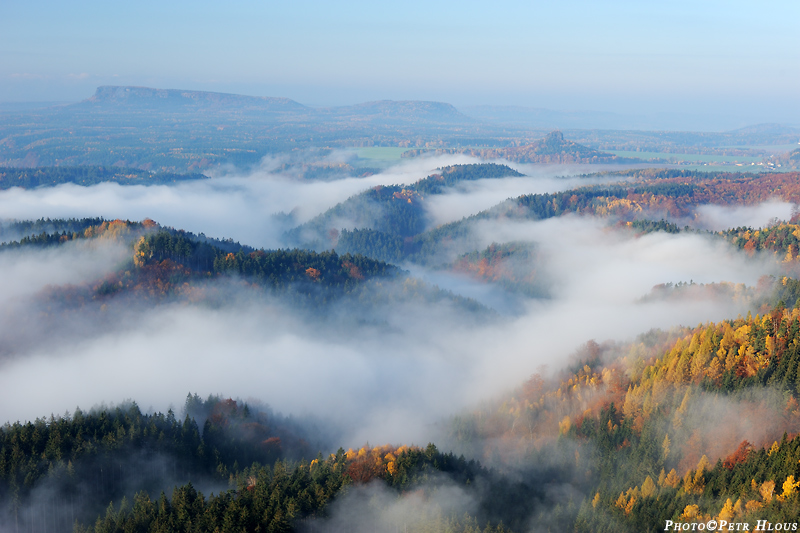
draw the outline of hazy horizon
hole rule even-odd
[[[312,1],[299,5],[267,6],[251,2],[224,9],[213,3],[191,4],[180,2],[164,7],[151,1],[125,7],[89,1],[67,7],[54,2],[5,5],[0,43],[0,102],[45,101],[78,101],[89,97],[99,85],[130,85],[289,98],[313,106],[349,105],[374,100],[426,100],[448,102],[459,108],[476,105],[511,105],[554,110],[581,110],[662,117],[684,114],[691,130],[770,122],[800,124],[800,110],[795,104],[800,84],[793,22],[800,13],[797,3],[773,2],[764,5],[677,2],[662,6],[623,2],[595,4],[579,0],[546,7],[508,3],[486,11],[478,3],[386,4],[379,6],[354,1],[341,8]]]
[[[249,97],[286,98],[310,108],[336,108],[362,104],[368,102],[433,101],[453,105],[459,112],[485,122],[503,124],[508,122],[484,118],[473,112],[482,109],[501,113],[530,112],[552,117],[551,120],[559,120],[567,121],[562,124],[555,122],[551,125],[525,126],[564,129],[630,130],[639,131],[658,130],[681,131],[722,132],[763,124],[778,124],[783,126],[800,127],[800,118],[783,120],[774,117],[770,120],[756,116],[745,118],[704,113],[674,112],[652,113],[640,113],[605,111],[594,109],[562,109],[539,107],[516,104],[496,104],[488,103],[457,105],[445,100],[427,100],[413,99],[399,100],[382,98],[344,103],[321,104],[305,102],[284,94],[251,94],[199,89],[188,87],[147,87],[143,85],[126,85],[132,87],[153,89],[240,95]],[[76,104],[87,100],[96,93],[93,91],[82,98],[75,100],[40,100],[0,101],[0,113],[10,113]]]

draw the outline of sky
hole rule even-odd
[[[232,4],[206,1],[68,2],[44,1],[0,3],[0,102],[41,101],[77,101],[89,97],[98,85],[133,85],[288,97],[309,105],[343,105],[382,99],[441,100],[457,105],[518,105],[563,110],[593,110],[641,114],[698,113],[741,116],[743,120],[800,124],[796,95],[800,93],[800,55],[795,21],[800,20],[800,3],[792,1],[752,2],[735,1],[673,2],[596,1],[526,2],[425,1],[265,2],[246,0]]]

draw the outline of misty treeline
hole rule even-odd
[[[127,185],[159,185],[172,184],[188,180],[207,179],[207,176],[197,173],[181,174],[165,172],[156,173],[134,168],[121,168],[117,166],[53,166],[51,167],[19,168],[0,168],[0,189],[8,189],[12,187],[19,187],[25,189],[58,185],[68,183],[84,186],[88,186],[106,182],[112,182]]]
[[[719,237],[732,244],[736,249],[741,250],[749,257],[753,257],[757,254],[764,256],[772,256],[785,274],[796,276],[800,271],[800,226],[797,213],[788,222],[775,220],[770,224],[764,227],[755,228],[742,226],[721,231],[707,233],[714,236]],[[659,221],[641,220],[629,222],[625,225],[640,234],[656,231],[675,233],[682,231],[676,224],[668,222],[663,219]],[[793,306],[796,300],[786,301]],[[690,229],[686,226],[683,231]]]
[[[528,509],[542,504],[543,491],[538,487],[511,480],[472,461],[441,452],[431,443],[425,449],[405,446],[364,447],[357,451],[340,449],[326,457],[321,454],[311,461],[304,460],[292,463],[280,461],[268,466],[256,464],[242,470],[232,478],[232,489],[207,497],[189,484],[176,488],[169,499],[163,493],[156,499],[143,492],[138,493],[131,501],[122,501],[118,506],[110,505],[105,514],[88,527],[77,526],[75,532],[100,533],[126,531],[168,532],[177,531],[256,531],[271,532],[352,531],[337,528],[330,506],[335,498],[345,498],[360,486],[377,493],[387,488],[391,499],[401,503],[404,499],[433,499],[440,487],[455,488],[476,499],[476,515],[447,516],[434,506],[431,512],[383,518],[380,529],[415,532],[504,533],[509,531],[503,520],[522,527]],[[351,516],[351,523],[363,522],[362,516]]]
[[[786,266],[793,266],[797,264],[800,245],[800,225],[796,214],[789,222],[779,222],[769,226],[756,229],[748,227],[733,228],[719,233],[724,238],[738,248],[744,251],[751,257],[759,252],[768,252]]]
[[[449,267],[455,257],[476,250],[470,231],[475,223],[492,220],[540,220],[572,214],[600,217],[617,224],[631,225],[636,232],[665,231],[675,233],[680,229],[675,220],[692,220],[699,207],[706,205],[755,205],[775,199],[793,203],[800,203],[800,176],[796,173],[751,175],[719,172],[707,173],[678,170],[645,170],[606,172],[590,176],[625,179],[630,181],[615,184],[592,185],[555,193],[522,195],[460,220],[431,228],[424,195],[419,192],[441,182],[436,174],[409,186],[376,187],[348,199],[308,222],[286,233],[287,241],[315,249],[334,248],[341,252],[360,254],[393,263],[406,261],[430,266]],[[442,176],[447,176],[450,169],[459,180],[508,177],[518,175],[511,168],[495,165],[479,164],[454,166],[443,169]],[[438,186],[432,194],[442,193]]]
[[[319,253],[303,250],[259,250],[228,240],[213,239],[181,230],[163,227],[148,219],[142,222],[115,220],[93,219],[42,220],[34,222],[17,222],[7,225],[8,232],[34,232],[18,240],[0,244],[0,250],[63,245],[72,241],[109,238],[132,246],[131,263],[92,286],[91,290],[100,295],[107,296],[126,289],[146,289],[151,294],[155,291],[167,296],[173,289],[179,289],[186,281],[207,279],[210,275],[236,274],[257,283],[275,288],[297,288],[310,294],[321,290],[349,292],[355,284],[376,276],[389,277],[400,273],[396,267],[360,256],[339,256],[333,252]]]
[[[11,232],[31,234],[17,240],[0,244],[0,251],[60,246],[71,243],[109,240],[131,246],[131,259],[103,277],[78,284],[46,287],[39,297],[47,306],[43,316],[50,316],[52,304],[58,304],[62,310],[86,310],[89,303],[105,304],[132,298],[139,301],[206,301],[216,305],[232,301],[237,292],[210,282],[231,281],[257,298],[270,294],[299,309],[306,309],[315,313],[321,307],[348,298],[350,313],[367,310],[373,306],[412,301],[427,303],[447,301],[470,313],[486,318],[492,313],[477,302],[412,278],[395,266],[360,255],[338,254],[334,251],[317,252],[299,249],[258,250],[229,239],[216,239],[160,225],[149,219],[139,222],[90,218],[86,219],[46,219],[8,223],[5,227]]]
[[[179,263],[202,273],[225,274],[238,274],[252,281],[275,288],[291,287],[310,292],[318,287],[349,292],[353,287],[366,279],[376,277],[388,277],[399,274],[399,269],[391,265],[361,256],[339,255],[332,251],[319,253],[305,250],[254,250],[247,253],[243,250],[226,253],[215,246],[198,242],[177,233],[160,231],[141,237],[134,246],[134,264],[139,267],[162,264],[166,261]]]
[[[84,232],[87,227],[101,225],[105,220],[100,217],[78,219],[74,218],[66,219],[57,219],[43,218],[35,220],[12,220],[0,221],[0,238],[2,242],[1,246],[17,246],[29,244],[33,240],[38,238],[42,244],[51,244],[57,242],[61,236],[67,235],[69,239],[77,239]]]
[[[573,514],[552,531],[611,532],[662,531],[666,520],[706,522],[711,519],[748,522],[753,531],[758,520],[783,521],[795,519],[800,511],[800,353],[800,307],[786,307],[783,301],[798,302],[800,282],[785,277],[774,279],[758,314],[666,332],[652,331],[627,344],[590,342],[575,356],[569,368],[553,379],[535,375],[513,394],[477,413],[455,417],[450,424],[451,447],[471,456],[483,456],[489,464],[511,465],[523,472],[532,465],[551,464],[556,471],[574,473],[568,480],[578,494],[565,492],[561,503]]]
[[[274,413],[267,407],[254,407],[213,396],[203,400],[195,395],[188,395],[183,418],[177,418],[173,412],[144,414],[135,403],[109,408],[97,408],[87,412],[78,409],[71,415],[43,418],[31,422],[7,424],[0,428],[0,496],[3,531],[69,531],[75,521],[92,521],[111,502],[138,491],[162,491],[190,480],[224,489],[240,468],[254,463],[271,464],[284,459],[297,459],[311,454],[311,446],[320,447],[316,437],[299,423]]]
[[[189,397],[185,416],[144,414],[134,405],[4,426],[0,454],[6,523],[21,531],[68,530],[78,520],[77,531],[334,531],[339,517],[335,504],[363,490],[388,490],[393,502],[424,501],[432,511],[409,525],[392,514],[389,531],[661,531],[665,522],[736,518],[740,522],[798,516],[800,473],[800,281],[784,276],[765,280],[755,291],[731,285],[665,284],[649,296],[680,298],[699,290],[739,294],[754,306],[754,315],[665,332],[651,331],[629,344],[589,343],[565,371],[552,378],[534,376],[507,398],[449,419],[440,447],[381,446],[329,453],[338,445],[320,437],[325,433],[237,402]],[[337,242],[337,251],[262,250],[159,226],[152,221],[52,220],[24,223],[14,231],[26,236],[5,246],[5,250],[63,246],[105,238],[129,244],[129,261],[104,278],[78,287],[49,287],[46,295],[75,303],[102,302],[125,296],[159,299],[185,296],[190,302],[215,279],[296,296],[314,310],[343,295],[359,301],[361,288],[399,280],[405,292],[420,286],[397,268],[374,258],[343,253],[342,240],[388,236],[399,259],[432,257],[452,242],[469,237],[471,222],[496,219],[536,220],[569,214],[599,216],[639,233],[680,229],[664,217],[658,223],[645,216],[688,217],[702,204],[753,204],[777,196],[792,203],[798,200],[797,176],[696,175],[682,171],[636,172],[630,183],[589,187],[561,193],[520,196],[466,220],[410,236],[425,218],[424,195],[408,187],[373,189],[364,196],[370,216],[398,222],[390,234],[372,229],[337,230],[322,223],[318,229]],[[513,289],[536,285],[536,269],[513,270],[514,258],[533,264],[539,259],[536,246],[509,241],[455,255],[447,267]],[[770,253],[785,264],[797,263],[798,229],[793,221],[759,229],[739,228],[717,234],[748,254]],[[447,509],[436,494],[443,489],[457,489],[469,502],[457,513]],[[506,172],[484,166],[459,170],[466,172]],[[480,458],[486,468],[457,455]]]
[[[0,237],[5,241],[0,244],[0,250],[27,247],[25,246],[44,247],[84,239],[102,238],[118,240],[124,244],[131,244],[137,237],[160,229],[167,232],[181,235],[188,239],[201,243],[208,243],[225,252],[254,251],[251,247],[244,246],[230,239],[223,240],[206,237],[204,234],[196,235],[190,232],[162,226],[148,218],[140,222],[120,219],[108,220],[101,217],[90,218],[81,218],[57,219],[43,218],[36,220],[15,220],[0,222]]]
[[[530,510],[545,503],[546,496],[539,483],[511,478],[450,453],[442,453],[431,443],[424,449],[412,446],[381,446],[337,451],[326,456],[310,450],[321,445],[309,425],[276,414],[266,408],[212,396],[205,400],[188,395],[182,420],[172,413],[143,414],[135,403],[54,417],[0,427],[0,495],[3,531],[70,531],[114,532],[119,531],[311,531],[324,525],[329,503],[347,493],[348,487],[378,483],[391,489],[399,500],[410,495],[428,498],[440,487],[457,487],[477,502],[469,514],[449,516],[436,511],[425,517],[403,517],[393,525],[413,531],[506,532],[504,525],[522,527]],[[202,485],[212,489],[207,499],[196,487]]]
[[[540,297],[546,295],[546,289],[537,277],[536,267],[540,259],[536,246],[530,243],[522,242],[511,242],[501,244],[493,243],[483,250],[466,253],[457,258],[450,267],[453,272],[466,274],[479,281],[495,283],[509,291],[524,294],[530,297]]]
[[[65,521],[80,518],[76,531],[335,531],[339,513],[334,503],[360,491],[390,490],[390,502],[423,501],[425,512],[416,517],[388,514],[381,523],[409,531],[536,531],[621,532],[662,531],[665,521],[733,520],[744,522],[791,520],[800,510],[800,308],[787,308],[782,302],[800,297],[800,281],[779,277],[758,314],[664,332],[652,331],[627,344],[589,342],[557,378],[533,376],[517,391],[492,407],[451,419],[447,446],[470,457],[482,456],[493,469],[433,446],[379,446],[321,454],[331,443],[313,442],[318,430],[245,404],[215,397],[205,400],[189,395],[182,420],[169,413],[145,415],[134,405],[4,426],[0,435],[0,462],[8,519]],[[469,503],[453,515],[437,495],[441,488],[456,489]],[[41,531],[23,521],[20,531]]]
[[[438,172],[409,185],[376,186],[350,198],[344,202],[340,203],[306,223],[287,232],[285,236],[287,242],[307,248],[317,249],[334,247],[342,252],[362,253],[369,250],[368,256],[388,261],[402,260],[405,253],[401,246],[409,239],[425,231],[431,221],[425,207],[425,197],[440,194],[460,183],[483,179],[496,179],[508,177],[522,177],[520,173],[507,166],[491,163],[454,165],[441,168]],[[370,235],[384,235],[388,243],[381,243],[382,248],[366,247],[362,238],[366,229],[371,231]],[[342,224],[354,226],[355,232],[348,231]]]

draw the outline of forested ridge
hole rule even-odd
[[[703,205],[753,205],[775,198],[800,204],[799,175],[699,175],[682,171],[635,171],[622,174],[628,181],[514,198],[463,220],[428,230],[424,199],[465,181],[519,175],[500,164],[451,166],[412,185],[371,188],[293,231],[296,238],[314,237],[325,249],[262,249],[159,225],[152,220],[56,219],[4,222],[0,227],[0,255],[110,245],[124,250],[124,260],[99,280],[47,286],[36,294],[37,320],[58,322],[70,312],[92,322],[107,305],[134,302],[149,310],[161,303],[218,306],[234,293],[289,303],[312,328],[321,326],[326,309],[341,309],[347,317],[373,325],[372,309],[402,301],[455,303],[459,320],[486,321],[485,309],[475,302],[428,286],[390,263],[407,261],[436,266],[536,299],[547,295],[547,281],[539,278],[540,247],[515,241],[476,245],[474,225],[487,221],[533,221],[569,215],[595,217],[633,243],[646,234],[691,232],[729,243],[735,254],[770,258],[776,266],[754,286],[730,283],[661,283],[633,305],[689,298],[723,299],[753,309],[744,316],[642,334],[632,341],[588,341],[560,372],[527,376],[515,390],[439,421],[443,437],[434,444],[402,442],[344,450],[330,433],[308,420],[284,417],[263,406],[214,395],[205,400],[190,394],[181,414],[144,412],[133,402],[9,424],[0,428],[0,519],[18,531],[128,532],[215,531],[307,532],[340,525],[342,502],[416,503],[419,514],[391,515],[388,530],[485,533],[537,531],[606,532],[662,531],[666,522],[739,521],[754,529],[757,521],[787,522],[800,515],[800,306],[800,228],[795,217],[758,228],[738,227],[713,233],[686,225]],[[469,501],[466,513],[443,510],[436,496],[441,489]],[[331,226],[348,216],[367,225],[353,230]],[[394,332],[391,326],[369,329],[378,336]],[[575,311],[574,331],[579,331],[582,314]]]
[[[273,297],[298,311],[304,310],[321,320],[318,309],[336,305],[346,308],[351,321],[375,321],[374,308],[413,302],[430,304],[444,301],[460,308],[468,320],[491,320],[495,313],[476,301],[411,277],[404,271],[390,264],[355,254],[338,254],[334,251],[317,252],[299,249],[256,249],[229,239],[215,239],[160,225],[149,219],[140,221],[89,219],[47,219],[9,223],[4,226],[15,231],[31,232],[45,227],[49,230],[0,244],[0,251],[49,248],[77,244],[107,243],[122,244],[130,250],[128,258],[103,277],[75,284],[49,285],[38,294],[36,307],[44,332],[69,316],[82,315],[81,323],[89,327],[95,320],[102,324],[104,305],[155,305],[179,302],[188,305],[202,303],[213,306],[232,304],[242,297],[265,301]],[[36,335],[0,344],[0,353],[10,350],[15,342],[31,343]]]
[[[7,424],[0,429],[0,499],[5,523],[19,525],[21,531],[69,531],[74,521],[91,521],[113,500],[118,500],[132,489],[149,491],[166,489],[165,483],[177,483],[188,480],[225,488],[232,474],[239,471],[239,465],[249,465],[256,461],[267,465],[285,459],[298,459],[311,453],[307,439],[313,439],[299,425],[265,408],[256,408],[218,397],[209,397],[206,401],[190,394],[184,407],[185,417],[177,417],[173,412],[144,414],[135,403],[85,412],[77,408],[73,414],[38,419],[33,422]]]
[[[313,239],[307,245],[313,247],[333,247],[339,252],[359,254],[396,264],[408,262],[465,273],[482,281],[496,283],[509,290],[522,290],[530,294],[546,295],[547,289],[537,285],[535,272],[524,273],[529,279],[519,284],[500,265],[514,265],[507,255],[493,257],[494,274],[485,276],[486,266],[468,266],[469,258],[480,245],[473,237],[473,226],[485,221],[538,220],[570,215],[599,217],[611,225],[629,228],[639,235],[656,231],[677,233],[683,230],[700,231],[683,224],[697,216],[698,208],[705,205],[753,205],[777,198],[787,202],[800,202],[800,182],[796,173],[748,175],[722,172],[700,173],[684,170],[665,170],[647,169],[597,174],[630,178],[629,182],[587,186],[556,193],[523,195],[506,201],[492,208],[460,220],[423,231],[426,226],[424,196],[419,192],[446,181],[446,176],[466,174],[471,179],[489,172],[493,177],[505,176],[510,168],[483,164],[452,167],[418,182],[415,186],[376,187],[339,205],[308,223],[291,231],[291,239],[302,240],[302,234]],[[793,221],[760,229],[746,228],[715,233],[751,255],[757,251],[768,250],[781,256],[787,274],[796,275],[798,244]],[[357,225],[353,230],[336,228],[337,223],[347,219]],[[526,256],[528,270],[537,261],[535,254]]]
[[[19,168],[0,168],[0,189],[7,189],[13,187],[28,189],[39,187],[53,186],[68,183],[84,186],[94,185],[105,182],[112,182],[127,185],[141,184],[146,185],[171,184],[187,180],[208,179],[205,175],[194,173],[181,174],[168,172],[160,172],[156,173],[134,168],[128,168],[97,166],[53,166],[51,167]]]
[[[597,174],[625,177],[633,180],[625,183],[586,186],[556,193],[522,195],[460,220],[425,230],[428,224],[421,190],[426,190],[443,181],[434,174],[412,186],[377,187],[349,199],[309,222],[288,232],[286,237],[292,242],[303,242],[310,248],[330,248],[396,263],[407,261],[434,266],[448,264],[456,257],[475,249],[475,243],[467,240],[472,225],[483,220],[541,220],[570,214],[601,217],[613,223],[632,224],[640,233],[658,230],[677,232],[679,226],[663,218],[684,219],[694,215],[698,207],[705,205],[756,205],[776,198],[793,203],[800,202],[800,179],[798,173],[748,175],[727,173],[700,173],[683,170],[646,170],[639,170]],[[507,167],[480,165],[467,165],[453,168],[472,177],[489,171],[491,177],[514,175]],[[351,222],[356,229],[343,229],[338,225],[344,220]],[[652,219],[661,219],[665,222],[660,226]],[[445,168],[441,176],[449,175]]]
[[[447,189],[460,183],[482,179],[496,179],[506,177],[521,177],[520,173],[504,165],[487,163],[479,164],[454,165],[442,168],[439,172],[406,186],[397,185],[373,187],[340,203],[306,223],[287,232],[285,236],[288,242],[314,249],[334,247],[342,252],[361,253],[356,250],[371,250],[370,257],[390,261],[403,257],[404,252],[398,252],[399,244],[423,232],[430,223],[429,216],[425,209],[425,198],[431,195],[441,194]],[[363,239],[371,239],[380,234],[381,244],[377,246],[369,246]],[[341,227],[343,223],[354,226],[352,231]]]
[[[422,516],[398,516],[387,526],[414,532],[430,531],[437,532],[503,533],[510,530],[503,525],[503,517],[514,523],[523,520],[525,515],[508,509],[509,500],[520,501],[527,497],[526,508],[540,504],[541,490],[512,481],[463,458],[440,452],[432,443],[424,449],[406,446],[366,446],[356,451],[341,449],[325,458],[320,454],[313,460],[296,463],[278,462],[270,466],[254,465],[244,469],[232,479],[233,489],[206,498],[190,484],[177,488],[170,499],[162,495],[156,500],[143,493],[137,494],[132,504],[123,501],[118,507],[111,507],[92,527],[75,529],[97,533],[135,528],[140,531],[164,532],[184,529],[190,531],[308,531],[324,525],[330,502],[370,482],[386,487],[398,499],[425,484],[430,491],[430,479],[439,484],[456,484],[481,499],[479,516],[464,515],[456,517],[444,516],[440,513],[426,513]]]
[[[399,498],[429,484],[457,484],[481,500],[477,516],[444,517],[440,513],[411,521],[412,531],[505,532],[502,522],[521,524],[527,514],[508,506],[508,500],[526,501],[526,510],[544,502],[544,493],[534,485],[514,481],[454,454],[441,452],[431,443],[424,449],[413,446],[365,446],[358,450],[339,450],[324,457],[304,439],[313,437],[301,424],[272,413],[269,409],[218,397],[204,399],[188,395],[182,420],[172,412],[145,414],[134,404],[74,413],[33,422],[8,424],[0,428],[0,493],[5,521],[21,531],[63,531],[67,530],[100,532],[119,531],[297,531],[314,519],[326,519],[329,503],[352,487],[380,481]],[[215,488],[207,498],[194,487],[199,484]]]
[[[797,174],[765,174],[756,176],[720,177],[662,177],[629,184],[587,186],[557,193],[524,195],[504,202],[490,209],[451,223],[445,224],[415,236],[405,244],[403,259],[424,264],[439,264],[449,248],[453,254],[464,248],[474,248],[473,243],[463,241],[469,234],[471,225],[486,220],[540,220],[572,214],[605,218],[610,222],[631,222],[666,215],[678,219],[689,217],[702,205],[754,205],[776,198],[789,202],[800,202],[800,181]],[[377,248],[383,244],[377,232],[370,243]],[[370,250],[366,249],[359,252],[370,255]]]
[[[111,240],[132,246],[131,262],[97,282],[81,287],[51,288],[51,295],[74,304],[97,299],[133,293],[146,298],[164,298],[196,294],[201,288],[198,284],[211,279],[234,276],[271,290],[286,294],[293,298],[317,304],[350,292],[365,281],[375,278],[395,278],[401,271],[394,266],[357,255],[339,255],[332,251],[319,253],[305,250],[257,250],[229,240],[217,240],[161,226],[151,220],[140,222],[94,219],[70,220],[48,220],[32,224],[18,223],[13,229],[35,229],[46,227],[54,230],[26,236],[19,240],[0,244],[0,251],[30,247],[60,246],[72,242],[98,240]]]
[[[528,464],[536,458],[575,449],[572,463],[590,489],[572,504],[573,518],[560,523],[565,531],[662,531],[666,520],[677,522],[706,522],[712,519],[749,523],[753,531],[758,520],[777,522],[795,521],[800,507],[800,364],[800,308],[784,306],[784,301],[795,302],[800,292],[798,280],[778,278],[761,303],[764,313],[667,332],[649,332],[628,345],[590,343],[576,356],[571,368],[554,381],[534,375],[520,389],[490,410],[455,418],[451,426],[452,436],[467,449],[491,459]],[[758,420],[760,440],[751,442],[740,438],[752,420]],[[494,447],[476,450],[470,447],[491,435]]]
[[[305,531],[317,521],[330,519],[330,503],[373,481],[383,484],[398,501],[451,482],[478,500],[470,516],[449,516],[436,512],[412,520],[410,531],[524,531],[531,520],[542,522],[546,531],[661,531],[666,521],[734,520],[755,526],[756,520],[792,521],[800,506],[800,310],[781,303],[800,296],[800,282],[785,278],[776,280],[760,314],[666,332],[651,332],[626,345],[589,343],[557,381],[534,376],[493,410],[451,419],[453,445],[484,456],[490,463],[516,465],[508,475],[430,446],[377,446],[320,455],[306,426],[265,409],[215,397],[205,400],[189,395],[182,419],[171,413],[143,414],[135,404],[7,425],[0,429],[0,486],[8,515],[23,523],[21,531],[42,531],[46,520],[54,532],[77,519],[76,531]],[[761,420],[761,440],[739,440],[742,420]],[[580,487],[580,492],[560,497],[541,486],[544,479]],[[174,491],[156,485],[166,471],[178,486]],[[47,498],[34,497],[41,486],[49,486]],[[137,458],[137,476],[129,470],[132,456]],[[137,479],[136,488],[122,480]]]

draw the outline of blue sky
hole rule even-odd
[[[800,123],[800,38],[798,34],[800,2],[622,1],[497,2],[321,2],[310,0],[287,2],[241,1],[232,6],[210,1],[64,2],[31,0],[0,2],[0,101],[64,100],[76,101],[90,96],[97,85],[137,85],[288,97],[311,105],[339,105],[379,99],[437,99],[462,106],[478,104],[519,105],[567,110],[588,109],[626,113],[700,113],[735,114],[762,121]]]

